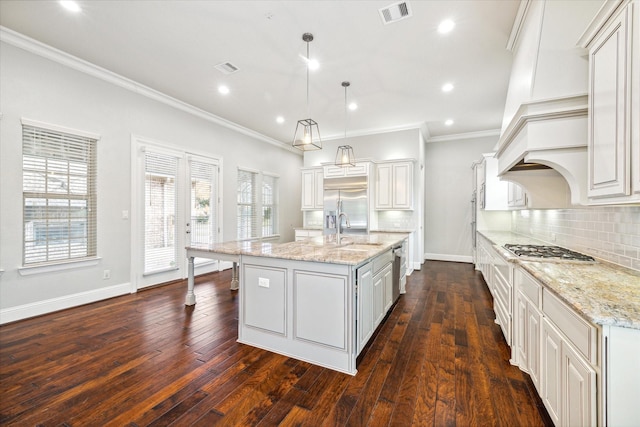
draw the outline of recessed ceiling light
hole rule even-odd
[[[358,107],[358,105],[354,102],[353,102],[348,105],[349,110],[353,111],[357,109]]]
[[[448,126],[452,126],[450,125],[454,124],[454,121],[452,119],[448,119],[445,121],[445,125]]]
[[[80,12],[81,9],[77,2],[70,0],[61,0],[59,3],[66,9],[72,12]]]
[[[454,26],[455,28],[455,23],[451,20],[450,19],[446,19],[441,22],[438,27],[438,32],[442,34],[444,34],[448,33],[453,30]]]
[[[229,93],[230,91],[230,90],[227,86],[223,85],[220,85],[218,88],[218,92],[221,94],[225,95]]]
[[[314,59],[310,59],[308,62],[308,68],[313,71],[317,70],[319,67],[319,63],[318,61]]]
[[[280,116],[279,115],[276,119],[276,122],[279,124],[283,124],[285,120],[284,117]]]
[[[442,87],[442,91],[445,92],[449,92],[453,90],[454,89],[454,85],[451,83],[445,83]]]

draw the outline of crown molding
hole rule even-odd
[[[478,131],[458,134],[445,135],[441,136],[432,137],[427,140],[427,143],[438,142],[442,142],[458,140],[471,139],[479,138],[488,137],[500,136],[500,129],[494,129],[490,130]]]
[[[300,155],[302,156],[302,152],[282,142],[269,137],[210,113],[115,73],[26,36],[0,25],[0,41],[11,45],[31,53],[58,63],[75,70],[169,106],[215,124],[219,125],[239,133]]]
[[[520,0],[520,4],[516,15],[508,41],[506,47],[506,49],[510,51],[514,51],[516,46],[526,19],[530,4],[531,4],[531,0]]]

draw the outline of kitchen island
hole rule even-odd
[[[321,236],[290,243],[246,242],[226,242],[206,247],[187,247],[187,254],[191,267],[194,256],[236,261],[240,271],[238,337],[240,342],[353,375],[356,373],[356,358],[392,305],[392,248],[402,245],[408,235],[400,233],[379,233],[363,236],[344,236],[339,245],[333,236]],[[193,271],[190,267],[187,304],[196,302],[193,290]]]

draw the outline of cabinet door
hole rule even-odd
[[[629,62],[627,51],[629,47],[627,19],[628,19],[628,9],[620,14],[597,38],[590,50],[589,128],[588,155],[589,197],[607,197],[628,195],[630,191],[630,159],[629,110],[628,81],[630,77]]]
[[[561,398],[562,394],[561,385],[561,345],[562,339],[559,334],[551,324],[545,319],[542,320],[542,367],[541,398],[546,408],[555,425],[560,425],[561,405]]]
[[[586,426],[595,425],[596,421],[596,396],[595,392],[596,378],[595,372],[584,359],[580,356],[564,341],[561,349],[562,365],[562,398],[563,402],[562,411],[562,424],[568,426]]]
[[[413,164],[410,162],[403,162],[392,165],[392,180],[393,184],[392,205],[394,209],[412,209],[413,193]]]
[[[375,275],[373,279],[373,328],[375,328],[380,322],[384,316],[384,289],[385,285],[384,280],[384,270]]]
[[[525,297],[518,291],[516,294],[516,306],[514,324],[514,335],[515,348],[520,369],[528,372],[529,368],[528,356],[529,354],[528,348],[529,346],[527,321],[528,317],[528,303]]]
[[[315,178],[314,171],[310,170],[303,170],[301,173],[302,184],[301,207],[302,210],[311,210],[315,208],[315,196],[314,192],[315,188]]]
[[[383,272],[384,276],[384,288],[385,292],[384,299],[385,304],[384,305],[384,314],[386,314],[391,307],[393,303],[393,272],[392,265],[388,265]]]
[[[533,306],[531,302],[527,302],[527,320],[526,324],[527,336],[527,355],[528,371],[537,390],[540,392],[540,317],[540,312]]]
[[[373,332],[373,280],[372,263],[368,263],[357,269],[356,275],[357,285],[357,338],[358,347],[357,354],[363,349]]]
[[[509,182],[508,187],[508,207],[527,207],[527,198],[526,193],[523,188],[519,185],[511,182]]]
[[[379,164],[376,168],[376,177],[375,200],[375,209],[392,209],[392,164]]]
[[[314,194],[314,204],[315,209],[323,210],[323,206],[324,202],[324,174],[322,168],[319,168],[314,171],[314,185],[315,189]]]

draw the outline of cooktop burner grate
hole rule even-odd
[[[593,257],[561,247],[557,246],[533,245],[511,244],[505,244],[504,247],[513,253],[518,256],[534,258],[557,259],[568,260],[591,261],[595,261]]]

